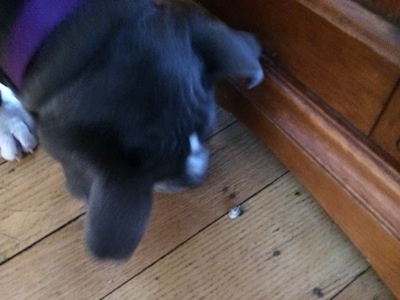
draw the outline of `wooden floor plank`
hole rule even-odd
[[[214,133],[213,135],[223,130],[227,127],[236,122],[237,122],[236,118],[229,112],[225,110],[220,107],[218,107],[217,112],[217,124],[215,130],[214,128]]]
[[[73,199],[65,193],[63,176],[60,166],[41,150],[37,150],[33,155],[28,156],[20,162],[10,162],[0,165],[0,263],[11,257],[72,219],[84,211],[82,203]]]
[[[328,299],[337,293],[352,281],[355,276],[366,269],[368,265],[358,252],[323,211],[290,175],[286,175],[277,182],[264,190],[245,204],[245,214],[234,221],[224,217],[122,287],[106,299],[265,299],[302,299],[323,298]]]
[[[134,256],[129,262],[119,264],[95,262],[85,250],[82,241],[84,218],[83,217],[63,228],[1,266],[0,271],[0,281],[1,299],[96,299],[107,294],[171,251],[228,211],[232,206],[245,200],[273,181],[287,172],[281,163],[255,138],[241,124],[234,124],[210,140],[211,158],[210,176],[203,187],[175,195],[156,195],[154,209],[149,230]],[[63,205],[58,208],[64,210]]]
[[[337,300],[360,299],[383,300],[395,300],[395,297],[390,292],[384,284],[377,276],[373,269],[369,268],[368,270],[353,282],[342,292],[332,299]]]

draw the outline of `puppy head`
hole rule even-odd
[[[207,168],[208,154],[202,144],[209,135],[215,119],[214,88],[216,81],[223,77],[245,78],[251,88],[262,81],[263,73],[259,63],[260,49],[255,39],[249,34],[232,30],[211,18],[198,8],[183,4],[164,9],[154,15],[146,15],[145,19],[132,18],[127,27],[121,26],[109,42],[102,45],[102,52],[93,59],[96,66],[81,73],[79,79],[57,103],[46,105],[43,114],[38,108],[40,136],[45,147],[65,165],[74,166],[68,177],[74,177],[74,182],[81,183],[79,171],[81,162],[91,175],[86,188],[77,194],[87,195],[88,209],[86,229],[86,241],[91,253],[100,258],[123,259],[130,257],[144,234],[149,220],[152,203],[152,192],[154,185],[164,191],[179,190],[186,186],[196,186],[204,180]]]
[[[189,138],[189,154],[185,145],[180,146],[185,150],[176,149],[176,153],[169,155],[165,153],[160,160],[152,158],[140,158],[135,165],[114,165],[103,168],[104,172],[94,172],[88,199],[88,211],[86,227],[86,243],[91,252],[98,258],[125,259],[129,258],[137,246],[146,230],[150,215],[152,203],[152,191],[155,183],[156,188],[165,192],[176,192],[182,189],[199,185],[204,179],[206,174],[208,161],[208,152],[201,144],[197,134],[191,134]],[[129,158],[124,161],[133,163]]]
[[[152,194],[154,185],[163,186],[163,191],[175,192],[183,188],[196,186],[204,180],[207,171],[208,153],[202,145],[197,134],[191,134],[188,138],[178,139],[172,143],[161,148],[160,144],[151,140],[144,140],[140,147],[123,144],[115,131],[109,129],[101,131],[98,127],[88,131],[86,127],[71,132],[71,128],[61,134],[65,138],[58,138],[57,147],[46,145],[47,149],[62,162],[69,189],[75,196],[83,197],[87,204],[87,214],[85,230],[85,238],[87,247],[94,256],[100,259],[126,260],[131,256],[142,238],[149,222],[152,204]],[[53,130],[53,133],[41,132],[47,135],[61,133]],[[73,145],[71,137],[75,137]]]

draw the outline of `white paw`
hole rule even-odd
[[[21,156],[23,152],[32,152],[37,145],[37,140],[34,134],[35,123],[31,116],[27,113],[10,89],[0,83],[0,89],[2,101],[0,105],[0,156],[7,160],[12,160],[17,159]]]

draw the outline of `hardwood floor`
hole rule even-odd
[[[175,195],[156,195],[151,223],[145,238],[131,259],[125,263],[97,262],[85,251],[83,240],[85,213],[84,205],[66,194],[60,167],[41,150],[19,162],[1,163],[0,168],[0,299],[234,299],[394,299],[365,260],[307,192],[265,146],[227,113],[221,111],[220,124],[208,144],[212,154],[209,178],[202,187]],[[245,213],[236,219],[230,220],[227,215],[231,208],[241,203]]]

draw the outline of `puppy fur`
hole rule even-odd
[[[85,233],[87,246],[94,255],[100,258],[125,259],[130,257],[144,234],[150,217],[153,186],[157,185],[162,190],[178,190],[184,186],[196,186],[205,179],[209,154],[201,144],[210,134],[216,120],[215,111],[214,90],[216,81],[223,77],[240,77],[246,79],[250,88],[262,81],[263,73],[258,60],[260,49],[254,37],[247,33],[235,31],[209,16],[201,7],[187,1],[117,0],[88,0],[63,22],[45,41],[32,61],[24,78],[23,87],[18,95],[24,106],[35,118],[40,141],[47,151],[62,164],[70,193],[86,200],[88,210]],[[0,4],[0,9],[3,28],[0,37],[3,41],[23,1],[15,0]]]

